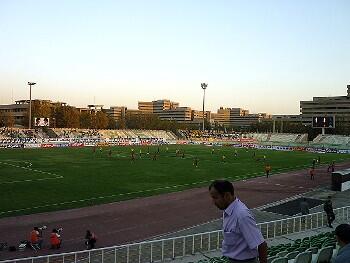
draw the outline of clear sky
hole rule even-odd
[[[243,107],[253,113],[264,112],[275,114],[298,114],[300,100],[310,100],[313,96],[346,95],[346,86],[350,81],[350,0],[243,0],[239,1],[203,0],[127,0],[121,1],[93,0],[0,0],[0,104],[7,104],[17,100],[30,98],[27,81],[37,82],[32,91],[33,98],[63,101],[71,105],[82,107],[92,103],[103,104],[107,107],[124,105],[130,108],[137,108],[137,102],[166,98],[179,102],[181,106],[188,106],[201,110],[202,98],[201,82],[207,82],[206,109],[216,111],[218,107]]]

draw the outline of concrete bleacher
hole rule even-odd
[[[320,134],[314,139],[312,143],[315,144],[331,145],[344,146],[350,146],[350,136],[336,135],[327,135],[329,134],[324,135]]]
[[[307,141],[308,135],[306,134],[302,134],[282,133],[250,133],[246,135],[247,137],[255,139],[259,142],[267,142],[286,143],[306,143]]]
[[[99,131],[102,137],[106,139],[120,138],[129,139],[156,139],[156,138],[168,140],[176,140],[177,138],[172,132],[161,130],[101,130]]]
[[[292,142],[296,142],[296,140],[299,134],[286,134],[272,133],[270,137],[269,141],[274,142],[283,142],[287,143]]]

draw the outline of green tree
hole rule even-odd
[[[91,114],[87,112],[82,112],[80,115],[80,127],[86,129],[92,128],[91,127],[92,123]]]
[[[109,121],[108,117],[104,112],[100,111],[99,111],[95,114],[96,116],[95,115],[96,123],[96,129],[106,129],[108,125]]]
[[[115,129],[117,128],[117,124],[115,120],[110,116],[108,116],[108,123],[107,128],[110,129]]]
[[[69,106],[65,106],[64,115],[65,123],[65,127],[72,128],[79,128],[80,126],[80,114],[78,110],[74,107]]]
[[[13,113],[11,112],[2,112],[0,115],[0,126],[10,127],[14,127],[15,123],[15,119]]]

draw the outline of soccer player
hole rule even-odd
[[[269,174],[271,170],[271,165],[270,164],[266,164],[265,166],[265,170],[266,178],[270,177],[269,176]]]
[[[215,151],[214,147],[213,149],[212,147],[211,154],[213,155]]]
[[[109,158],[111,158],[112,154],[112,150],[110,149],[108,153]]]
[[[222,155],[222,162],[225,163],[226,161],[226,156],[224,155]]]
[[[315,171],[314,167],[312,167],[309,172],[310,174],[310,180],[314,180]]]
[[[313,159],[312,164],[313,170],[315,167],[316,163],[316,159]]]
[[[198,168],[198,159],[196,156],[193,161],[193,166],[196,166],[194,167]]]
[[[131,150],[131,161],[134,162],[135,160],[135,153],[133,147]]]

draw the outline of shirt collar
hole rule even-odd
[[[236,209],[238,205],[239,199],[236,197],[234,201],[232,202],[231,203],[224,211],[224,215],[229,215],[229,216],[233,214],[233,213]]]

